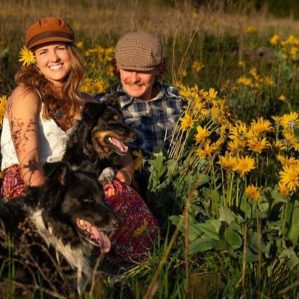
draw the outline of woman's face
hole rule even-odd
[[[40,47],[35,50],[36,62],[37,66],[44,76],[48,80],[57,86],[61,86],[64,82],[65,83],[70,72],[72,67],[71,64],[71,57],[67,45],[64,43],[50,43],[52,44],[47,44]]]

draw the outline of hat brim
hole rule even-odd
[[[117,63],[117,68],[120,69],[130,71],[142,71],[140,72],[144,71],[145,72],[154,70],[155,68],[159,66],[160,65],[150,66],[146,66],[148,67],[142,66],[144,67],[140,66],[124,65]]]
[[[74,41],[73,39],[65,37],[57,37],[53,36],[51,37],[43,38],[34,42],[26,47],[31,50],[32,48],[46,44],[50,43],[61,42],[73,43]]]

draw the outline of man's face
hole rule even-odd
[[[120,80],[123,88],[128,95],[135,98],[139,98],[145,100],[149,100],[153,98],[153,87],[155,80],[156,76],[158,76],[161,70],[157,67],[150,71],[135,71],[129,70],[119,69],[120,76]]]

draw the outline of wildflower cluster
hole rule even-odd
[[[270,39],[270,44],[275,47],[280,49],[281,53],[281,58],[285,60],[296,61],[298,61],[299,57],[299,39],[293,35],[289,35],[288,37],[284,39],[280,39],[279,35],[275,33]]]
[[[80,90],[87,93],[94,95],[106,92],[111,86],[114,82],[116,78],[115,74],[114,57],[114,48],[111,47],[105,48],[99,45],[95,45],[94,47],[88,49],[84,49],[84,45],[83,42],[78,42],[77,47],[84,53],[85,63],[85,76],[81,85]]]
[[[274,86],[274,82],[270,76],[268,75],[262,76],[258,74],[256,67],[254,67],[250,69],[249,74],[245,75],[243,75],[236,80],[237,86],[237,88],[244,87],[254,90],[258,90],[262,87],[272,87]]]
[[[196,165],[200,159],[220,166],[220,171],[224,176],[224,185],[233,178],[239,178],[244,184],[244,194],[250,199],[256,201],[262,196],[268,177],[271,177],[272,184],[276,182],[279,192],[284,196],[292,195],[299,187],[299,162],[297,158],[299,149],[299,142],[296,132],[299,126],[298,114],[294,112],[268,118],[260,117],[251,120],[249,124],[238,119],[233,120],[225,101],[219,98],[216,91],[212,88],[207,91],[203,89],[199,89],[197,85],[188,88],[179,82],[180,94],[186,101],[185,112],[179,121],[170,155],[171,157],[175,157],[185,151],[192,151],[193,162],[189,164]],[[252,70],[252,76],[258,78],[256,72]],[[258,181],[260,186],[257,186]]]
[[[228,123],[229,116],[225,102],[218,98],[216,91],[212,88],[207,91],[203,89],[199,90],[197,85],[191,88],[186,87],[181,84],[180,95],[187,100],[186,104],[187,104],[184,114],[180,119],[180,125],[178,128],[176,138],[183,139],[187,130],[193,136],[194,146],[194,150],[198,158],[207,158],[212,156],[218,152],[224,140],[224,134]],[[174,149],[172,155],[176,155]]]

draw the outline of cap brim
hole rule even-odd
[[[126,70],[129,71],[151,71],[157,67],[159,65],[151,66],[141,66],[125,65],[117,63],[117,68],[120,69]]]
[[[58,42],[62,42],[73,43],[74,41],[74,40],[69,38],[63,37],[55,37],[51,36],[53,37],[44,38],[40,40],[36,41],[33,43],[27,46],[28,49],[31,49],[37,46],[39,46],[45,44]]]

